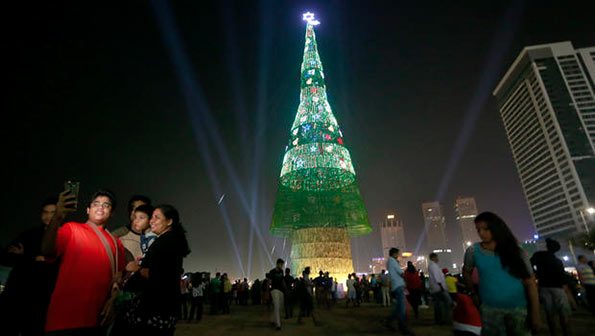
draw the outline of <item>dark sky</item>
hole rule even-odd
[[[130,195],[138,192],[179,207],[194,252],[186,260],[187,270],[228,271],[233,277],[241,274],[234,241],[245,272],[250,264],[253,279],[270,268],[267,255],[274,248],[273,258],[287,255],[290,245],[268,233],[282,156],[299,100],[299,76],[305,27],[300,14],[307,10],[315,12],[322,23],[316,28],[320,55],[325,69],[330,103],[345,135],[371,221],[375,226],[387,212],[397,212],[404,218],[408,248],[414,249],[422,224],[421,202],[440,198],[446,211],[449,240],[456,241],[461,233],[454,220],[454,199],[459,195],[475,197],[480,210],[491,210],[503,216],[521,240],[533,234],[532,224],[491,90],[524,46],[570,40],[577,48],[595,45],[594,6],[548,1],[496,1],[466,2],[460,7],[430,1],[418,6],[387,1],[237,1],[172,1],[169,14],[155,1],[126,1],[112,5],[82,2],[50,2],[13,4],[5,9],[4,41],[7,93],[4,110],[3,141],[8,151],[5,163],[8,188],[0,241],[5,246],[17,233],[36,225],[39,204],[46,196],[59,192],[67,176],[80,179],[82,199],[101,186],[115,190],[120,206],[111,228],[126,224],[124,204]],[[352,240],[355,270],[365,270],[370,259],[380,253],[380,237],[375,233]],[[246,199],[265,246],[255,237],[249,262],[250,215],[240,200]],[[171,22],[178,39],[163,34],[163,22]],[[229,216],[232,241],[223,216]],[[171,58],[174,49],[183,51],[178,58]],[[71,219],[84,220],[82,211]],[[216,204],[222,194],[226,195],[220,207]],[[211,158],[211,176],[205,160]]]

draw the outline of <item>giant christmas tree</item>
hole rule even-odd
[[[344,144],[343,134],[333,114],[327,98],[324,72],[317,48],[314,26],[318,24],[311,13],[306,13],[303,18],[307,23],[303,59],[301,70],[301,85],[300,102],[283,160],[279,182],[277,198],[270,231],[275,235],[292,238],[291,267],[294,273],[299,274],[306,266],[310,266],[313,272],[320,270],[329,271],[333,277],[344,279],[353,269],[351,255],[350,236],[369,233],[371,229],[366,211],[356,182],[356,178],[349,151]]]

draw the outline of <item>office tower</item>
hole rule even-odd
[[[476,203],[474,197],[458,197],[455,201],[455,212],[456,220],[461,229],[462,233],[462,239],[463,251],[473,243],[478,241],[479,239],[475,226],[474,220],[478,213]]]
[[[541,236],[570,236],[586,231],[595,225],[595,156],[595,100],[594,89],[595,67],[595,47],[576,50],[570,42],[557,43],[525,47],[508,70],[494,91],[525,196],[537,233]]]
[[[426,237],[426,244],[428,253],[432,252],[438,254],[440,260],[439,264],[444,268],[452,268],[452,251],[447,245],[447,241],[445,231],[445,216],[444,218],[442,207],[439,202],[422,203],[422,210],[424,218]]]
[[[389,254],[389,250],[394,247],[399,249],[401,253],[405,251],[405,241],[403,225],[403,221],[398,215],[394,214],[389,214],[380,225],[380,229],[382,245],[383,255],[386,261],[388,260]]]

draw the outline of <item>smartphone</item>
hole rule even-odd
[[[74,210],[75,209],[77,208],[80,182],[79,182],[72,179],[71,180],[67,180],[64,184],[65,190],[69,190],[69,195],[74,195],[77,202],[74,206]]]

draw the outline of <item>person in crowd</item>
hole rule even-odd
[[[239,287],[242,289],[242,293],[240,301],[241,306],[242,305],[247,305],[249,296],[249,286],[247,278],[244,278],[242,283],[241,283]]]
[[[127,313],[127,319],[131,334],[148,335],[173,335],[179,314],[180,300],[181,293],[180,288],[180,278],[183,273],[183,260],[190,252],[186,236],[186,232],[181,223],[179,214],[176,208],[168,204],[156,206],[150,221],[151,229],[158,237],[150,247],[142,262],[135,271],[135,276],[141,277],[146,280],[146,286],[141,295],[137,296],[133,302],[132,307]]]
[[[369,284],[370,282],[370,287],[372,291],[373,295],[373,299],[375,303],[379,304],[381,302],[379,299],[379,280],[381,279],[377,278],[374,274],[371,274],[370,277]]]
[[[324,283],[325,293],[324,298],[324,302],[328,310],[331,308],[332,290],[333,282],[331,277],[330,276],[329,272],[325,272]]]
[[[270,310],[272,302],[271,293],[270,281],[265,274],[265,278],[261,283],[262,303],[262,304],[267,306],[267,311],[269,311]]]
[[[482,335],[526,335],[528,331],[527,326],[531,326],[532,331],[537,333],[541,323],[537,287],[528,256],[521,249],[515,237],[506,224],[499,216],[490,212],[484,212],[477,216],[474,221],[481,242],[473,244],[466,249],[464,261],[464,274],[465,284],[474,303],[479,306],[482,320]],[[472,271],[476,267],[479,275],[479,297],[473,289]]]
[[[390,304],[390,297],[389,278],[387,273],[386,275],[386,270],[382,269],[380,277],[379,275],[380,280],[379,283],[380,283],[380,287],[382,300],[382,305],[388,307]]]
[[[188,321],[190,323],[195,315],[196,311],[196,321],[198,322],[202,319],[203,309],[203,302],[206,284],[202,278],[194,276],[190,284],[192,291],[191,307],[189,316]]]
[[[432,297],[434,304],[434,311],[435,323],[439,325],[447,323],[449,312],[452,305],[452,302],[448,293],[447,287],[444,275],[438,264],[439,260],[437,253],[431,253],[429,256],[430,261],[428,265],[429,281],[429,292]]]
[[[314,310],[313,312],[314,306],[313,289],[314,285],[310,277],[310,267],[306,267],[302,273],[302,277],[297,281],[296,286],[296,294],[298,298],[300,305],[300,311],[297,322],[298,324],[302,324],[302,318],[305,317],[311,316],[315,326],[318,326],[318,323],[315,317]]]
[[[332,291],[332,304],[335,305],[337,300],[338,283],[336,279],[335,278],[331,278],[332,282],[331,293]]]
[[[267,278],[271,284],[271,295],[272,299],[273,307],[270,317],[271,324],[276,327],[277,331],[281,329],[281,322],[280,313],[281,309],[285,307],[284,302],[284,294],[287,290],[286,289],[286,285],[284,277],[284,260],[279,258],[276,262],[276,267],[269,271]]]
[[[421,292],[422,284],[420,276],[419,276],[415,267],[411,261],[408,261],[406,269],[404,273],[404,277],[406,286],[408,292],[407,299],[411,306],[414,313],[416,320],[419,316],[419,307],[421,299]]]
[[[404,273],[400,266],[398,258],[399,258],[399,249],[395,248],[391,248],[389,251],[389,257],[387,263],[387,269],[389,274],[391,295],[393,298],[393,311],[387,320],[387,327],[394,330],[395,329],[393,324],[396,319],[399,329],[403,335],[408,335],[413,334],[407,324],[406,315],[405,288]]]
[[[44,332],[46,312],[57,273],[57,266],[46,263],[41,251],[41,244],[42,238],[56,211],[57,197],[50,197],[41,204],[40,221],[33,229],[27,230],[10,243],[6,251],[2,254],[0,264],[12,268],[6,283],[4,291],[0,295],[0,315],[5,322],[2,326],[4,335],[10,336],[19,334],[26,335],[40,335]]]
[[[352,274],[348,274],[348,278],[346,282],[347,290],[347,294],[346,307],[348,308],[350,301],[355,307],[356,294],[355,283],[355,279],[352,278]]]
[[[365,302],[369,302],[370,300],[370,296],[371,286],[370,281],[366,275],[363,275],[362,278],[363,297],[363,301]]]
[[[317,307],[321,306],[323,302],[324,292],[324,275],[322,270],[320,270],[319,273],[318,277],[314,278],[313,281],[315,287],[314,295],[315,293]]]
[[[221,278],[222,290],[221,302],[222,312],[224,314],[230,314],[231,289],[231,282],[228,277],[227,273],[224,273]]]
[[[153,207],[147,204],[141,204],[135,208],[132,213],[132,221],[127,233],[119,237],[126,250],[126,259],[127,265],[132,262],[138,262],[144,254],[141,245],[141,236],[149,230],[149,222],[153,211]]]
[[[252,285],[250,290],[251,298],[252,305],[260,305],[261,303],[261,283],[259,279],[256,279]]]
[[[591,311],[595,316],[595,275],[592,267],[588,264],[588,260],[583,254],[578,257],[577,271],[578,269],[579,279],[581,284],[584,288],[586,293],[586,298]]]
[[[149,197],[141,195],[133,195],[129,200],[127,206],[127,211],[129,220],[129,224],[118,228],[113,231],[113,235],[119,238],[127,234],[131,231],[131,227],[134,220],[134,213],[137,207],[144,205],[151,205],[151,200]]]
[[[284,304],[285,302],[285,319],[293,318],[293,308],[295,297],[294,288],[295,290],[295,279],[291,276],[291,272],[290,268],[286,268],[285,271],[284,281],[286,290]]]
[[[212,279],[210,283],[211,308],[210,313],[211,315],[215,315],[219,313],[221,299],[222,293],[221,273],[217,271],[215,278]]]
[[[77,203],[75,196],[66,191],[60,193],[56,207],[56,212],[44,232],[41,247],[41,252],[47,262],[58,262],[59,271],[56,283],[47,312],[45,331],[54,335],[101,335],[103,331],[101,326],[106,324],[111,319],[112,305],[118,290],[117,283],[125,266],[124,248],[120,241],[104,228],[116,207],[115,197],[109,190],[99,190],[93,194],[86,210],[88,218],[86,223],[69,222],[62,225],[67,214],[74,211]]]
[[[237,305],[239,305],[239,297],[238,288],[240,285],[240,280],[238,279],[236,279],[233,283],[231,287],[232,299],[231,297],[230,302],[234,302]]]
[[[546,242],[546,251],[541,251],[534,253],[530,260],[535,270],[538,284],[540,304],[545,308],[547,322],[551,335],[556,335],[556,317],[559,317],[560,325],[564,336],[571,335],[570,327],[568,319],[571,314],[571,309],[568,297],[570,296],[568,288],[565,282],[565,273],[562,261],[555,256],[555,253],[559,251],[561,247],[557,241],[547,237]]]
[[[352,276],[354,280],[354,284],[356,296],[354,307],[360,307],[362,298],[362,288],[361,279],[357,277],[357,275],[356,273],[352,273]]]
[[[452,302],[456,302],[457,300],[457,291],[458,279],[450,273],[448,269],[446,269],[446,268],[442,270],[445,276],[445,280],[448,291],[449,296],[451,297]]]
[[[424,272],[420,270],[419,275],[421,283],[421,297],[422,301],[420,305],[420,308],[424,308],[424,309],[429,307],[428,288],[428,280]]]
[[[187,275],[180,278],[180,302],[179,319],[186,320],[188,319],[188,305],[190,298],[190,287],[189,289],[190,281]]]

